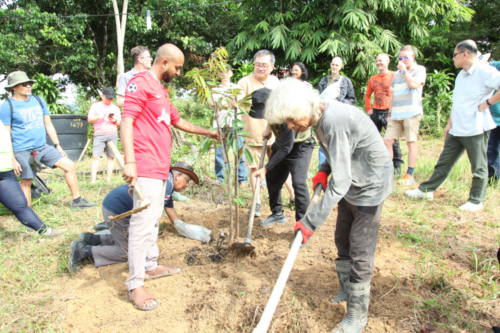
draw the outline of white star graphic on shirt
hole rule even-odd
[[[164,107],[162,110],[162,114],[161,116],[156,119],[158,119],[157,122],[166,121],[164,122],[168,125],[170,125],[170,116],[167,114],[166,113]]]

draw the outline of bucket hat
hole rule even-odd
[[[11,72],[7,77],[7,85],[4,89],[9,92],[11,92],[11,88],[23,83],[29,82],[33,83],[37,81],[36,80],[30,79],[25,72],[21,71],[14,71],[16,72]]]
[[[199,184],[199,179],[195,172],[194,173],[194,169],[192,166],[185,162],[177,162],[174,166],[170,168],[172,170],[176,170],[183,173],[187,175],[197,184]]]

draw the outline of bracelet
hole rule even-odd
[[[491,105],[489,101],[489,99],[487,99],[486,102],[488,106],[492,106]]]
[[[125,164],[134,164],[137,162],[133,161],[128,161],[130,162],[125,162]]]

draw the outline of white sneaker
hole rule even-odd
[[[407,196],[414,198],[430,199],[431,201],[433,198],[433,193],[431,192],[424,192],[417,188],[417,189],[412,190],[408,190],[405,192]]]
[[[475,204],[470,202],[466,202],[466,203],[458,208],[459,210],[464,211],[477,211],[482,209],[483,208],[483,204],[482,202],[479,204]]]

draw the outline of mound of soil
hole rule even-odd
[[[202,201],[191,200],[185,203],[175,203],[184,222],[203,225],[212,230],[212,242],[205,244],[184,238],[176,233],[168,220],[164,219],[158,240],[160,251],[159,263],[171,264],[184,268],[181,274],[145,282],[145,286],[149,292],[157,297],[161,304],[155,311],[147,312],[136,310],[126,299],[127,290],[124,283],[128,276],[128,263],[118,264],[96,269],[91,263],[85,266],[80,274],[74,277],[64,276],[54,278],[51,293],[61,296],[57,308],[65,310],[62,328],[69,331],[88,332],[249,332],[258,322],[287,256],[293,236],[294,211],[286,211],[288,223],[266,228],[258,226],[258,222],[271,214],[266,206],[261,218],[256,218],[253,238],[256,249],[250,254],[231,248],[227,239],[220,236],[222,231],[229,232],[229,212],[227,207],[211,205]],[[328,302],[338,291],[339,287],[334,262],[337,255],[334,240],[334,230],[336,215],[335,210],[323,227],[318,230],[305,249],[300,251],[270,328],[269,332],[329,332],[345,315],[346,303],[332,304]],[[375,273],[372,283],[368,326],[366,332],[412,331],[416,328],[414,320],[414,304],[421,301],[408,295],[422,297],[413,284],[413,269],[405,258],[411,257],[398,242],[382,236],[382,231],[379,236],[375,260]],[[242,209],[240,215],[240,236],[244,235],[248,218],[248,209]]]

